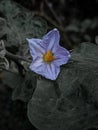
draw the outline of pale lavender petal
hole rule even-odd
[[[56,29],[54,29],[52,30],[45,35],[42,40],[43,40],[43,42],[44,46],[48,49],[45,51],[51,50],[54,54],[59,45],[60,35],[58,30]]]
[[[39,58],[37,58],[34,60],[33,61],[30,66],[30,69],[36,73],[43,75],[45,66],[45,62],[44,64],[43,59]]]
[[[60,71],[60,67],[56,66],[52,63],[51,64],[47,64],[45,69],[45,73],[46,72],[44,76],[48,79],[55,80],[57,77]]]
[[[35,60],[31,63],[30,68],[31,70],[38,74],[39,74],[48,79],[55,80],[57,77],[60,71],[60,67],[56,66],[52,63],[50,64],[43,62],[43,60],[39,58]]]
[[[42,40],[41,39],[37,39],[33,38],[31,39],[27,39],[27,40],[29,44],[30,51],[31,55],[33,58],[34,59],[36,59],[38,57],[42,57],[42,56],[45,52],[45,48],[40,44],[42,44]]]
[[[52,62],[56,65],[59,66],[67,63],[70,57],[70,54],[68,50],[60,46],[59,45],[59,49],[58,47],[56,54],[55,52],[55,60]]]

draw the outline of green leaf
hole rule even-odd
[[[23,81],[23,79],[19,74],[8,71],[4,71],[3,69],[2,74],[2,78],[3,84],[4,84],[13,89],[18,86],[20,86]]]
[[[25,77],[22,77],[18,74],[7,71],[3,71],[2,74],[3,83],[9,87],[13,89],[12,98],[14,100],[21,100],[25,102],[29,101],[32,96],[33,93],[36,87],[36,77],[34,73],[32,72],[27,72],[25,75]]]
[[[26,38],[38,37],[38,38],[43,36],[46,32],[47,30],[47,26],[46,21],[45,21],[41,18],[35,18],[33,13],[24,8],[18,4],[11,0],[3,0],[1,1],[0,2],[0,12],[5,16],[7,24],[6,32],[7,36],[7,41],[6,46],[9,47],[13,46],[18,48],[20,44],[26,43]]]
[[[90,68],[91,68],[92,71],[93,67],[98,67],[98,46],[92,43],[80,43],[82,44],[75,49],[74,50],[72,53],[71,58],[73,60],[77,62],[78,62],[79,65],[82,66],[82,64]]]
[[[28,104],[28,112],[27,110],[28,117],[31,123],[40,130],[70,130],[85,130],[89,128],[95,127],[96,129],[98,126],[98,46],[95,45],[90,43],[84,43],[74,49],[71,55],[71,59],[68,64],[65,65],[61,67],[61,72],[57,80],[53,82],[49,80],[43,79],[37,80],[37,86],[35,91],[31,99]]]
[[[17,85],[17,86],[14,90],[12,94],[12,99],[15,100],[21,100],[25,102],[28,102],[31,98],[36,87],[36,77],[34,73],[33,72],[29,73],[31,72],[27,72],[25,76],[25,78],[23,78],[23,82],[22,80],[20,85]]]
[[[0,17],[0,38],[6,34],[6,20],[5,19]]]

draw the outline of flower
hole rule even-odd
[[[68,50],[64,48],[59,45],[60,35],[58,30],[56,29],[52,29],[54,30],[49,31],[46,35],[42,37],[42,39],[33,38],[31,39],[27,39],[27,42],[28,40],[31,56],[33,57],[33,61],[30,66],[30,69],[36,73],[41,75],[48,79],[55,80],[57,77],[60,71],[60,67],[62,64],[66,64],[68,61],[70,57],[70,54]]]

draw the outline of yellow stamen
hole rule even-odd
[[[51,51],[47,51],[43,57],[44,61],[46,62],[50,62],[54,60],[54,56],[52,52]]]

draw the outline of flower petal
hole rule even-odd
[[[52,63],[51,64],[47,64],[46,67],[45,73],[46,72],[44,76],[48,79],[55,80],[57,77],[60,71],[60,67],[56,66]]]
[[[43,62],[44,61],[40,58],[39,58],[35,60],[31,63],[30,68],[31,70],[38,74],[39,74],[48,79],[55,80],[57,77],[60,71],[60,67],[56,66],[52,63],[50,64]]]
[[[37,58],[34,60],[33,61],[30,66],[30,69],[36,73],[43,75],[44,70],[45,66],[44,68],[45,65],[42,58]]]
[[[55,54],[55,52],[59,45],[60,35],[58,30],[56,29],[54,29],[52,30],[45,35],[42,40],[43,40],[43,42],[44,46],[48,49],[45,51],[47,51],[51,50],[53,54],[54,52]]]
[[[31,39],[27,39],[27,40],[29,44],[30,51],[31,55],[33,58],[34,59],[38,58],[36,57],[41,57],[43,53],[44,55],[45,51],[45,48],[40,44],[42,44],[42,40],[41,39],[37,39],[33,38]]]
[[[56,54],[55,52],[55,60],[53,61],[56,66],[61,66],[59,65],[66,64],[67,63],[70,57],[70,54],[68,50],[60,46],[59,45],[59,49],[58,47]]]
[[[28,40],[31,56],[33,57],[33,61],[30,66],[30,69],[36,73],[41,75],[48,79],[55,80],[57,77],[60,71],[60,65],[65,64],[67,63],[70,57],[70,53],[65,49],[59,45],[60,35],[59,36],[59,31],[56,29],[54,29],[48,33],[41,39],[31,38],[33,39],[27,39],[27,42]],[[54,60],[49,63],[48,62],[44,62],[43,57],[48,51],[50,51],[55,54],[52,55],[54,56]]]

